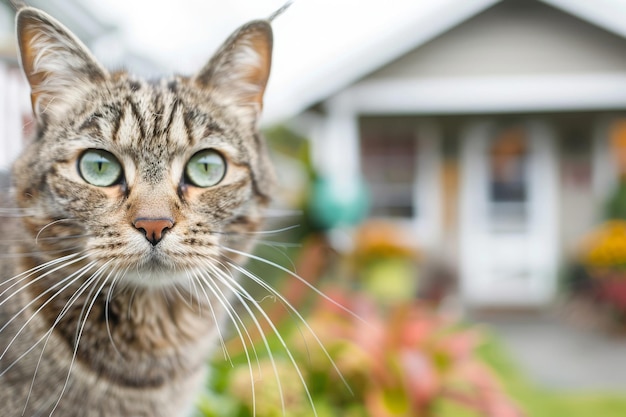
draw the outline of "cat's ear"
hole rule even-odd
[[[35,115],[39,118],[49,114],[55,115],[61,115],[86,91],[93,88],[96,83],[108,77],[107,73],[95,59],[84,44],[60,23],[45,13],[37,9],[26,7],[19,10],[16,19],[17,34],[22,66],[31,88],[31,101]]]
[[[263,97],[270,72],[273,40],[271,27],[268,21],[259,20],[248,23],[232,34],[212,58],[193,79],[198,84],[228,103],[237,105],[245,109],[251,109],[253,117],[257,118],[262,108]]]

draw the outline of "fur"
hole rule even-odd
[[[4,215],[0,230],[0,416],[61,416],[65,417],[126,416],[166,417],[186,416],[193,404],[194,394],[203,386],[206,358],[219,343],[219,325],[230,312],[230,300],[239,287],[231,269],[239,254],[252,248],[251,234],[258,229],[272,193],[273,173],[257,124],[271,64],[272,32],[268,21],[252,21],[235,32],[198,74],[147,82],[124,72],[108,73],[69,30],[42,11],[26,7],[17,12],[17,32],[23,67],[30,84],[37,129],[35,137],[12,167],[12,196],[3,196]],[[109,187],[93,186],[83,179],[77,167],[82,154],[89,149],[102,149],[113,155],[123,167],[123,180]],[[201,189],[185,180],[185,165],[196,152],[210,148],[220,153],[227,165],[225,177],[215,186]],[[133,223],[139,219],[168,218],[173,225],[155,246]]]

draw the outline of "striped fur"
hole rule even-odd
[[[251,249],[251,235],[260,225],[263,211],[272,196],[273,173],[257,125],[271,62],[272,34],[268,21],[253,21],[235,32],[204,68],[191,77],[176,76],[148,83],[125,72],[108,73],[64,26],[37,9],[22,8],[17,17],[18,39],[25,73],[31,85],[33,109],[38,124],[36,136],[14,165],[12,173],[17,218],[2,220],[0,254],[0,410],[2,416],[115,416],[177,417],[186,415],[204,378],[204,362],[213,348],[219,345],[219,327],[236,284],[228,278],[234,274],[225,266],[238,258],[232,254]],[[122,164],[125,179],[112,187],[96,187],[83,180],[77,168],[79,158],[87,148],[110,151]],[[218,151],[228,163],[224,179],[216,186],[201,189],[186,181],[183,169],[193,154],[206,148]],[[171,218],[174,225],[155,247],[133,224],[134,218]],[[209,271],[223,271],[213,279]]]

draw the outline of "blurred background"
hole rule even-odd
[[[316,358],[317,340],[306,341],[311,330],[279,304],[269,306],[269,316],[305,364],[298,375],[288,358],[273,358],[280,372],[308,387],[308,395],[299,388],[264,384],[255,397],[257,416],[282,415],[280,390],[287,415],[313,415],[307,397],[311,396],[319,415],[364,416],[579,416],[626,416],[626,37],[626,1],[620,0],[343,0],[299,0],[275,22],[275,53],[262,124],[278,167],[281,186],[270,229],[287,231],[270,235],[260,246],[260,255],[281,265],[250,265],[304,315],[338,365],[354,394],[336,392],[337,376],[327,357]],[[251,19],[265,18],[282,5],[282,0],[247,1],[179,0],[175,2],[70,0],[32,0],[28,3],[49,12],[76,33],[108,68],[126,68],[145,77],[196,71],[235,28]],[[0,0],[0,169],[7,169],[32,130],[28,88],[19,70],[14,37],[14,11],[7,0]],[[252,415],[252,397],[241,394],[239,373],[251,351],[239,344],[211,381],[201,407],[203,415]],[[367,327],[330,300],[346,306],[372,325]],[[269,327],[269,345],[282,343]],[[265,345],[253,334],[246,343]],[[308,285],[322,289],[329,297],[322,297]]]

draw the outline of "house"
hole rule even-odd
[[[30,137],[34,128],[31,107],[29,100],[30,89],[20,68],[17,57],[17,47],[15,37],[14,19],[15,11],[9,0],[0,0],[0,170],[7,170],[22,148],[24,140]],[[63,20],[79,37],[88,43],[110,32],[114,29],[101,22],[76,0],[51,0],[47,1],[35,0],[27,2],[33,6],[43,8]]]
[[[430,257],[446,263],[458,273],[463,301],[470,307],[512,306],[542,307],[554,299],[563,262],[576,250],[579,240],[601,218],[602,206],[626,169],[626,27],[614,10],[579,0],[460,0],[415,24],[412,30],[398,28],[398,34],[386,34],[389,48],[373,47],[353,55],[352,69],[336,68],[337,79],[322,80],[300,99],[306,109],[290,122],[311,137],[315,164],[320,173],[348,187],[362,176],[369,185],[372,197],[371,216],[390,219],[406,226]]]
[[[30,100],[30,89],[19,66],[14,24],[15,10],[10,0],[0,0],[0,170],[7,170],[22,148],[25,139],[30,137],[34,128]],[[112,45],[122,44],[114,40],[116,33],[116,28],[102,21],[79,0],[28,0],[28,4],[46,11],[64,23],[84,42],[93,47],[97,40],[110,39]],[[140,68],[150,67],[152,64],[145,59],[132,55],[118,47],[116,51],[112,51],[110,45],[101,41],[98,50],[104,50],[101,55],[110,56],[120,55],[117,59],[127,61],[132,61],[135,67]]]
[[[576,250],[577,242],[601,216],[601,208],[626,168],[626,27],[623,23],[623,6],[612,0],[444,0],[430,3],[423,14],[404,20],[392,32],[380,33],[376,40],[348,52],[312,72],[304,88],[288,86],[272,97],[269,88],[265,108],[266,120],[274,121],[290,118],[290,124],[312,138],[314,161],[318,172],[349,192],[361,177],[366,179],[372,195],[372,216],[387,218],[407,227],[425,253],[457,271],[464,300],[470,306],[543,306],[555,297],[558,273],[564,259]],[[14,41],[8,23],[0,29],[0,115],[0,170],[8,167],[20,144],[14,139],[29,112],[28,89],[18,71],[14,51],[1,48]],[[68,25],[87,44],[114,31],[75,0],[31,0],[31,4],[43,8]],[[0,0],[0,23],[12,21],[12,11],[7,0]]]

